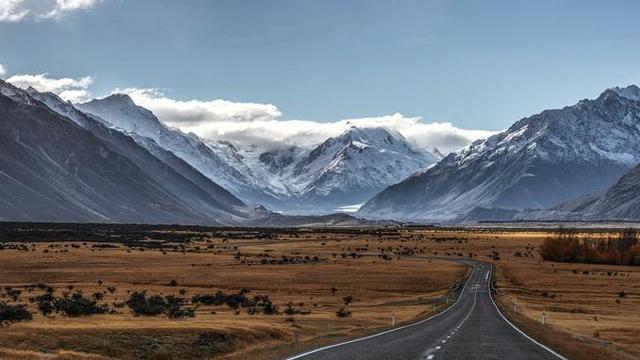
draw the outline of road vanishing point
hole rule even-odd
[[[425,360],[448,359],[474,360],[481,359],[566,359],[566,358],[528,336],[505,318],[499,310],[493,299],[491,292],[492,265],[472,260],[462,260],[473,268],[472,272],[465,283],[455,303],[441,313],[408,325],[402,326],[357,339],[316,349],[290,357],[287,360],[303,359],[308,360]]]

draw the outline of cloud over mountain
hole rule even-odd
[[[74,102],[79,101],[86,100],[90,95],[88,88],[93,84],[94,80],[92,77],[88,76],[77,78],[61,78],[57,79],[49,77],[46,73],[33,75],[25,74],[12,75],[7,81],[21,88],[25,88],[32,87],[41,92],[51,92],[55,93],[65,100]]]
[[[204,101],[196,100],[184,101],[172,99],[158,89],[148,89],[130,88],[113,91],[127,93],[138,104],[153,111],[161,120],[167,124],[209,139],[218,139],[222,138],[243,143],[252,143],[268,148],[275,147],[282,144],[301,145],[317,144],[329,137],[336,137],[352,125],[363,127],[385,127],[402,133],[405,137],[419,146],[431,149],[436,148],[445,153],[456,150],[479,138],[488,137],[494,133],[489,131],[460,129],[449,123],[424,123],[422,117],[408,117],[398,113],[391,115],[346,119],[328,122],[321,122],[305,120],[283,120],[281,111],[275,105],[269,104],[234,102],[220,99]]]
[[[399,113],[388,115],[357,118],[323,122],[295,119],[282,119],[283,115],[276,105],[262,103],[238,102],[222,99],[200,100],[180,100],[172,98],[157,88],[134,88],[114,89],[111,93],[124,93],[129,95],[135,103],[152,111],[162,121],[168,125],[210,140],[224,139],[258,146],[266,150],[287,145],[311,146],[319,144],[328,138],[338,136],[352,125],[364,128],[383,127],[399,132],[411,142],[418,146],[430,150],[436,148],[445,154],[458,149],[477,139],[493,135],[493,131],[460,129],[450,123],[444,122],[425,123],[421,117],[409,117]],[[11,76],[8,81],[21,88],[33,87],[39,91],[49,91],[57,94],[65,100],[75,102],[87,101],[92,95],[90,89],[95,79],[90,76],[75,78],[52,78],[46,74],[23,74]]]

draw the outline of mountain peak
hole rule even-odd
[[[375,141],[378,140],[383,140],[391,138],[400,139],[405,140],[403,136],[399,133],[388,129],[384,127],[357,127],[356,125],[352,125],[339,136],[343,139],[348,138],[355,140],[363,139]]]
[[[633,101],[640,101],[640,89],[638,86],[634,85],[629,85],[629,86],[621,88],[619,87],[615,87],[611,89],[614,92],[619,96]]]
[[[136,106],[136,105],[129,95],[120,93],[117,93],[110,95],[102,99],[91,100],[93,101],[91,102],[98,101],[113,104],[117,104],[125,106]]]
[[[104,98],[92,100],[86,103],[76,105],[77,108],[83,111],[99,117],[105,120],[114,126],[139,135],[155,139],[158,133],[166,130],[164,125],[154,116],[152,112],[135,104],[129,95],[117,93]]]

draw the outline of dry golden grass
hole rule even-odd
[[[107,303],[120,302],[127,298],[127,290],[147,290],[151,293],[177,294],[180,288],[186,290],[186,297],[218,291],[234,292],[244,287],[252,290],[250,295],[263,294],[270,296],[282,311],[290,301],[298,309],[312,311],[307,315],[284,316],[250,315],[243,311],[238,314],[225,307],[200,307],[193,319],[172,320],[161,317],[133,317],[126,307],[118,309],[119,314],[77,318],[36,316],[35,320],[0,329],[0,358],[86,358],[90,356],[171,358],[177,354],[184,358],[220,357],[230,359],[257,358],[276,358],[311,347],[365,334],[389,325],[391,314],[395,312],[398,322],[411,321],[432,311],[430,301],[439,299],[468,272],[464,266],[450,261],[421,259],[414,256],[442,256],[456,259],[470,257],[495,264],[497,285],[502,293],[496,299],[508,316],[537,338],[576,358],[640,358],[640,268],[543,262],[537,250],[548,233],[540,231],[458,230],[409,228],[377,233],[373,231],[294,231],[269,238],[250,236],[236,240],[214,235],[175,251],[132,250],[122,245],[114,249],[91,249],[92,244],[77,243],[75,248],[66,243],[38,244],[32,252],[0,250],[1,285],[20,286],[42,282],[55,287],[57,296],[70,285],[88,294],[114,286],[118,291],[105,297]],[[216,331],[229,336],[229,340],[203,350],[194,345],[194,340],[204,331]],[[342,297],[354,296],[351,318],[336,318],[336,311],[344,306]],[[305,264],[268,264],[284,256],[308,258]],[[538,323],[543,310],[548,323],[544,327]],[[294,331],[300,341],[293,345]],[[177,286],[169,286],[170,280],[176,280]],[[518,313],[513,312],[512,304],[517,304]],[[627,296],[620,298],[619,291],[624,291]]]
[[[20,323],[1,329],[0,348],[4,357],[86,358],[87,354],[123,358],[137,358],[143,355],[159,358],[218,356],[242,358],[250,354],[258,354],[262,357],[276,356],[272,350],[292,343],[295,330],[301,346],[350,336],[388,325],[394,311],[398,322],[413,320],[432,308],[424,303],[441,297],[448,292],[455,282],[463,279],[467,270],[463,265],[442,261],[428,261],[407,257],[382,260],[375,256],[345,257],[333,254],[351,253],[347,248],[366,242],[371,235],[356,237],[338,234],[311,235],[307,238],[282,237],[276,241],[255,239],[237,240],[212,239],[187,245],[186,251],[132,250],[120,245],[114,249],[95,249],[92,243],[41,243],[33,246],[34,251],[0,250],[0,271],[3,275],[0,285],[22,289],[21,302],[43,292],[37,289],[28,294],[24,286],[41,283],[54,287],[56,297],[73,287],[88,295],[98,291],[105,292],[104,304],[121,303],[128,298],[128,291],[146,290],[151,294],[178,294],[179,289],[185,289],[187,298],[197,294],[211,294],[217,291],[236,292],[241,288],[251,289],[250,295],[267,294],[281,310],[290,302],[298,309],[311,312],[307,315],[293,315],[293,322],[285,315],[250,315],[243,311],[238,313],[224,306],[199,306],[195,318],[173,320],[162,317],[133,317],[126,307],[116,309],[119,314],[72,318],[59,315],[51,318],[36,315],[34,321]],[[194,350],[194,339],[207,330],[229,335],[229,341],[217,347]],[[318,261],[295,264],[261,264],[263,258],[278,258],[282,255],[318,257]],[[343,307],[343,296],[351,296],[355,299],[347,308],[353,313],[350,318],[337,318],[336,311]],[[105,290],[109,287],[116,287],[114,295]],[[173,279],[179,285],[169,286]]]

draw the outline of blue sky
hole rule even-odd
[[[331,122],[347,118],[375,117],[400,113],[407,117],[421,117],[423,123],[447,122],[464,129],[500,130],[521,118],[545,109],[573,104],[579,99],[597,96],[604,88],[640,82],[640,30],[638,1],[473,1],[377,0],[364,1],[328,0],[257,1],[77,0],[88,4],[50,17],[36,15],[50,12],[55,0],[0,0],[0,20],[2,16],[2,2],[18,2],[13,11],[28,9],[30,14],[19,20],[0,21],[0,62],[6,69],[5,77],[18,74],[46,74],[51,78],[92,76],[91,95],[107,94],[117,88],[160,89],[162,95],[178,101],[224,99],[234,102],[273,104],[281,114],[279,118]]]

